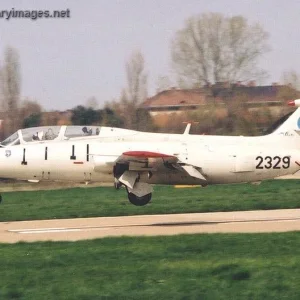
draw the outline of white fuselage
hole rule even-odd
[[[288,136],[272,135],[257,137],[242,137],[166,134],[144,133],[134,131],[126,136],[76,138],[65,141],[42,141],[0,148],[0,177],[30,180],[86,181],[113,182],[113,166],[118,158],[126,151],[151,151],[176,156],[180,162],[201,169],[201,173],[205,175],[208,184],[228,183],[257,181],[295,173],[300,169],[300,136]],[[158,167],[149,180],[145,171],[141,168],[140,175],[144,182],[167,184],[198,184],[200,180],[187,174],[175,170]]]

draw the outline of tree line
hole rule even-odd
[[[266,77],[267,73],[259,67],[259,63],[262,58],[270,49],[268,41],[269,34],[264,30],[260,24],[251,24],[242,16],[236,16],[228,17],[218,13],[205,13],[188,18],[182,28],[175,33],[170,46],[172,71],[174,75],[172,79],[167,76],[161,76],[157,85],[157,91],[169,89],[174,85],[180,88],[200,88],[212,86],[219,82],[226,82],[230,84],[254,80],[259,83]],[[134,51],[125,65],[126,83],[118,98],[107,102],[103,109],[97,109],[96,99],[90,99],[90,103],[77,106],[70,110],[71,116],[67,122],[77,125],[92,124],[121,127],[147,131],[153,130],[173,132],[182,128],[177,124],[182,124],[183,118],[191,118],[195,121],[199,121],[198,131],[203,131],[214,134],[240,134],[242,129],[244,134],[257,134],[257,129],[273,121],[272,115],[266,106],[258,112],[251,112],[244,104],[242,95],[239,102],[234,99],[228,99],[227,121],[222,117],[221,110],[212,103],[204,110],[169,116],[159,122],[155,122],[148,112],[143,108],[142,104],[147,98],[148,75],[146,71],[144,57],[141,51]],[[0,69],[0,95],[3,114],[2,135],[9,134],[21,127],[28,127],[46,125],[60,122],[59,117],[45,117],[41,105],[29,99],[21,101],[20,96],[21,87],[20,62],[18,51],[11,47],[7,47],[4,54],[4,61]],[[295,88],[299,89],[299,77],[296,71],[288,71],[283,74],[284,83],[290,82]],[[291,96],[289,91],[281,91],[283,99]]]

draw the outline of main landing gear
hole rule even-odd
[[[152,189],[149,185],[144,183],[136,182],[134,187],[135,188],[131,189],[124,184],[125,187],[127,192],[130,203],[136,206],[143,206],[149,203],[152,197]],[[114,183],[114,187],[117,191],[118,190],[122,187],[123,184],[116,178],[115,179]],[[146,188],[145,190],[145,186],[146,184]]]
[[[127,190],[128,194],[128,198],[130,202],[131,203],[136,206],[143,206],[149,203],[152,197],[152,193],[150,193],[140,197],[132,193]]]
[[[131,203],[137,206],[143,206],[149,203],[152,197],[152,195],[153,189],[151,185],[147,183],[141,182],[138,181],[137,183],[136,181],[132,189],[128,185],[126,188],[128,194],[128,198]]]
[[[123,184],[126,188],[127,192],[129,201],[134,205],[139,206],[143,206],[149,203],[152,197],[153,187],[149,184],[144,182],[140,182],[140,174],[135,171],[129,171],[128,165],[116,164],[113,169],[114,179],[114,187],[118,190]]]
[[[128,198],[131,204],[138,206],[143,206],[149,203],[152,197],[152,193],[145,194],[146,195],[140,195],[142,194],[138,192],[137,193],[136,187],[133,189],[131,189],[125,185],[128,196]],[[114,189],[119,190],[123,184],[117,179],[115,179],[114,185]],[[140,186],[140,182],[136,185]],[[140,194],[138,195],[134,194],[136,193]],[[142,193],[143,194],[145,193]]]

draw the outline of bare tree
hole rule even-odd
[[[269,48],[267,43],[268,35],[259,24],[249,25],[246,19],[241,16],[226,17],[221,14],[215,13],[209,13],[189,18],[186,22],[185,27],[177,32],[172,42],[172,60],[174,69],[177,73],[179,82],[183,82],[188,86],[196,86],[223,81],[233,82],[237,81],[260,80],[266,73],[258,67],[258,62],[261,57]]]
[[[32,115],[40,115],[42,111],[42,109],[41,105],[37,102],[29,99],[24,99],[26,100],[22,101],[19,109],[19,113],[18,116],[21,122],[22,121],[24,124],[24,120]]]
[[[172,84],[170,78],[167,76],[159,76],[157,80],[156,86],[157,84],[156,92],[158,93],[163,91],[168,90],[172,88]]]
[[[127,87],[123,89],[117,110],[124,121],[124,126],[131,129],[136,129],[145,130],[150,129],[151,125],[151,119],[147,112],[145,113],[140,107],[141,103],[146,100],[147,96],[147,75],[144,68],[144,60],[143,56],[139,50],[135,52],[134,51],[126,64]]]
[[[3,77],[3,69],[1,65],[0,68],[0,109],[1,111],[5,111],[4,98],[4,92]]]
[[[144,59],[142,54],[139,50],[135,52],[133,52],[129,60],[126,64],[127,86],[126,92],[128,97],[129,101],[137,105],[146,99],[147,95],[147,77],[146,73],[144,69]]]
[[[290,100],[297,99],[300,97],[300,78],[299,74],[295,71],[293,70],[289,70],[291,71],[286,71],[282,74],[281,78],[281,82],[284,84],[279,86],[279,91],[276,96],[277,100],[281,101],[282,106],[280,109],[280,115],[284,115],[289,112],[291,108],[290,107],[286,105],[286,102]]]
[[[282,76],[282,80],[285,85],[289,85],[295,89],[299,91],[300,91],[300,76],[295,70],[291,70],[289,71],[285,71]]]
[[[86,102],[86,106],[87,108],[91,108],[95,110],[97,110],[99,108],[99,104],[96,98],[97,97],[91,96],[93,97],[88,98]]]
[[[7,117],[5,129],[6,133],[10,133],[16,130],[19,126],[18,110],[19,106],[20,96],[20,68],[19,55],[16,49],[11,47],[7,47],[5,53],[4,60],[4,64],[2,70],[2,77],[3,105],[4,111],[8,112],[7,113]]]

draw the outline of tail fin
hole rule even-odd
[[[294,133],[296,133],[300,134],[300,108],[297,109],[297,110],[293,112],[288,114],[277,121],[270,129],[272,129],[273,130],[268,130],[270,134],[275,135],[280,135],[291,136],[296,134]]]

